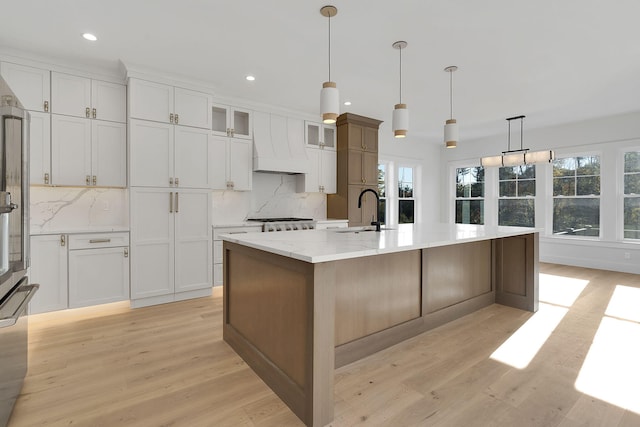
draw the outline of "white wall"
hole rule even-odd
[[[392,134],[391,127],[385,123],[380,127],[379,136],[379,161],[390,161],[395,166],[414,166],[416,170],[416,181],[415,185],[416,201],[416,222],[428,223],[440,221],[438,198],[441,184],[439,174],[432,171],[439,171],[441,154],[438,146],[409,134],[407,138],[395,139]]]
[[[599,239],[590,239],[552,236],[552,197],[551,164],[537,165],[536,225],[540,230],[540,261],[636,273],[640,275],[640,243],[622,242],[622,213],[620,192],[622,188],[622,153],[626,150],[640,150],[640,112],[591,120],[547,128],[527,129],[527,125],[534,123],[535,117],[526,117],[524,123],[524,147],[533,150],[554,149],[557,158],[585,153],[594,153],[601,156],[601,235]],[[454,150],[441,149],[442,162],[439,172],[441,177],[440,218],[446,222],[453,221],[453,194],[454,183],[453,168],[464,165],[469,166],[479,165],[480,156],[495,155],[507,149],[507,125],[505,121],[505,134],[471,141],[460,141]],[[497,199],[485,200],[485,219],[487,223],[495,222]],[[496,188],[486,188],[488,194],[497,194],[497,179],[489,179],[487,187],[493,183]],[[494,171],[486,171],[490,178]],[[519,146],[519,136],[514,143]]]

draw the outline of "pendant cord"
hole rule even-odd
[[[399,67],[399,82],[400,100],[400,104],[402,104],[402,48],[400,48],[399,51],[399,56],[400,60]]]
[[[452,108],[452,71],[449,72],[450,76],[450,118],[453,119]]]
[[[329,80],[327,81],[331,81],[331,15],[329,12],[328,21],[328,72]]]

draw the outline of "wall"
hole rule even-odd
[[[554,149],[557,158],[590,152],[601,155],[601,235],[599,239],[586,239],[552,236],[552,199],[551,164],[537,165],[536,225],[540,230],[540,261],[636,273],[640,275],[640,243],[624,242],[621,238],[622,211],[619,193],[621,187],[621,155],[626,150],[640,150],[640,112],[596,119],[546,128],[526,129],[536,119],[527,116],[524,123],[524,147],[535,150]],[[454,167],[479,165],[479,158],[488,155],[495,155],[507,149],[507,127],[505,122],[505,134],[469,141],[461,140],[455,150],[441,149],[442,162],[439,172],[443,179],[440,188],[440,218],[446,222],[453,221]],[[497,215],[497,199],[485,201],[485,219],[487,223],[495,223]],[[486,189],[487,194],[497,194],[497,179],[489,180],[497,172],[488,170],[487,178],[495,187]],[[515,142],[519,146],[519,136]]]

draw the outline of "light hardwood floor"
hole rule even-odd
[[[335,427],[361,425],[388,426],[640,426],[640,276],[541,263],[541,309],[536,315],[496,304],[335,371]],[[124,303],[30,316],[29,371],[9,426],[256,426],[299,426],[303,425],[274,394],[222,340],[222,291],[216,288],[213,297],[132,310]],[[540,348],[527,365],[518,353],[520,368],[509,366],[508,346],[524,351],[538,342]],[[611,311],[613,298],[619,304],[632,304],[625,310]],[[499,361],[491,357],[498,347],[503,351]],[[579,297],[572,303],[571,291],[579,292]],[[608,336],[620,329],[622,336]]]

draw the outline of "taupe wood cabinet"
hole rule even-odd
[[[349,113],[345,113],[338,117],[337,124],[337,194],[327,195],[327,217],[334,218],[345,218],[349,220],[349,226],[359,226],[368,225],[377,217],[375,196],[368,192],[364,197],[362,208],[358,208],[358,197],[363,190],[368,189],[377,190],[378,136],[378,131],[381,121]]]

